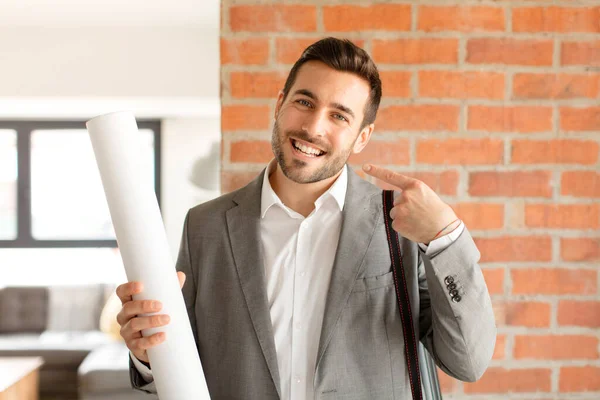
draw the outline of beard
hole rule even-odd
[[[275,121],[272,136],[272,149],[276,159],[284,175],[289,179],[296,183],[305,184],[318,182],[332,177],[339,173],[346,163],[351,153],[352,146],[335,153],[331,153],[329,147],[326,143],[310,138],[303,130],[282,132],[277,121]],[[321,158],[322,166],[313,171],[309,171],[310,163],[297,159],[286,159],[283,149],[284,144],[286,144],[291,136],[312,144],[327,152],[317,158]]]

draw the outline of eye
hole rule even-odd
[[[302,99],[300,99],[296,101],[297,103],[307,107],[310,107],[311,105],[311,103],[306,100]]]
[[[339,114],[333,114],[333,116],[334,118],[344,122],[348,122],[348,121],[343,115]]]

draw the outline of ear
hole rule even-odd
[[[353,154],[360,153],[368,143],[374,130],[374,124],[370,124],[364,127],[358,136],[353,147]]]
[[[283,103],[284,95],[283,91],[279,91],[275,108],[274,115],[274,120],[277,120],[277,118],[279,114],[279,112]]]

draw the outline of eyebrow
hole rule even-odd
[[[355,114],[354,113],[351,109],[344,105],[339,103],[330,103],[330,106],[348,114],[353,118],[355,118]],[[316,101],[318,101],[318,97],[312,92],[310,90],[304,89],[299,89],[294,92],[294,95],[300,94],[308,97]]]

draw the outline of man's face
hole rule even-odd
[[[359,153],[369,140],[373,125],[360,129],[364,116],[364,110],[369,97],[370,88],[368,82],[354,74],[334,70],[320,62],[312,61],[303,65],[298,71],[295,82],[284,101],[281,92],[277,104],[272,139],[273,152],[285,176],[296,183],[312,183],[335,176],[343,167],[352,152]]]

